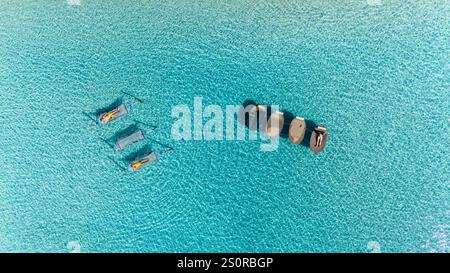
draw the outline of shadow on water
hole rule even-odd
[[[253,100],[248,99],[244,101],[242,105],[244,108],[250,105],[256,105],[256,102]]]
[[[111,137],[107,139],[99,138],[105,143],[112,148],[114,148],[114,147],[113,143],[122,138],[130,135],[136,131],[141,129],[136,125],[138,124],[133,124],[129,126],[128,127],[117,132]]]
[[[314,121],[307,119],[305,119],[306,127],[306,129],[304,137],[301,143],[300,144],[306,147],[309,147],[310,145],[310,140],[312,133],[317,126],[317,125]]]
[[[240,109],[240,111],[238,115],[239,122],[244,125],[248,128],[250,129],[250,119],[249,115],[247,111],[254,107],[258,106],[255,101],[251,100],[247,100],[241,105],[245,108],[244,109]],[[264,128],[266,125],[266,123],[272,112],[272,108],[268,105],[264,105],[266,108],[266,116],[263,118],[260,117],[258,112],[257,117],[256,129],[257,128]],[[263,124],[260,123],[262,120]]]
[[[135,152],[133,152],[122,158],[122,161],[128,164],[135,160],[137,158],[145,155],[150,153],[150,152],[154,151],[152,145],[147,144]]]
[[[117,99],[109,105],[105,107],[98,109],[94,112],[88,112],[82,111],[82,114],[88,118],[94,123],[98,123],[97,119],[96,119],[99,115],[103,113],[108,112],[116,108],[123,103],[123,99],[122,97]]]
[[[173,147],[170,146],[159,141],[154,139],[149,138],[146,140],[150,143],[148,144],[147,144],[137,151],[132,153],[131,153],[122,159],[122,161],[126,162],[127,164],[133,161],[137,158],[145,155],[150,153],[154,151],[160,156],[161,156],[173,150]]]
[[[117,132],[116,133],[111,139],[115,140],[113,141],[117,140],[121,138],[129,135],[140,129],[137,125],[138,124],[132,124],[126,128],[121,130]]]
[[[282,112],[284,117],[284,121],[285,121],[282,129],[280,133],[280,137],[284,138],[288,138],[289,136],[289,127],[292,121],[295,117],[291,112],[285,111],[280,111]]]
[[[134,121],[135,123],[130,125],[130,126],[117,132],[111,137],[107,139],[99,138],[109,146],[114,149],[114,147],[113,143],[114,143],[120,139],[128,136],[139,130],[143,132],[144,136],[147,137],[149,133],[150,133],[157,128],[157,126],[151,125],[135,120]],[[143,127],[145,128],[140,128]]]
[[[105,107],[98,109],[94,112],[94,116],[95,114],[96,116],[106,112],[108,112],[116,108],[123,103],[123,97],[119,97],[121,98],[118,98],[113,102],[109,105]]]
[[[126,103],[128,106],[131,105],[127,98],[128,97],[129,97],[133,98],[135,102],[141,103],[145,101],[129,93],[122,91],[121,92],[123,95],[115,100],[110,104],[108,106],[104,107],[98,109],[93,112],[90,112],[82,111],[82,114],[94,122],[97,123],[96,117],[104,113],[109,112],[122,104]],[[156,127],[154,126],[149,126],[152,127]]]
[[[289,111],[280,111],[283,113],[285,121],[282,129],[280,135],[281,138],[289,138],[289,127],[292,121],[295,119],[296,115]],[[304,137],[301,143],[302,146],[309,147],[310,140],[313,130],[318,126],[315,122],[309,119],[305,119],[306,129]],[[249,125],[250,121],[249,115],[247,111],[241,111],[239,114],[239,121],[243,124],[250,129]],[[242,106],[248,110],[253,106],[258,106],[254,100],[248,99],[242,103]],[[264,105],[267,107],[267,114],[265,118],[265,123],[269,119],[272,112],[272,108],[268,105]],[[258,116],[258,127],[261,131],[259,120],[259,113]],[[265,130],[264,127],[266,125],[263,125],[262,130]]]
[[[238,119],[239,123],[243,124],[244,125],[248,128],[249,126],[249,115],[242,110],[244,109],[240,109],[239,113],[238,114]],[[256,105],[256,102],[252,100],[247,100],[241,105],[245,108],[247,107]]]

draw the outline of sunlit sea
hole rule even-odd
[[[450,7],[447,1],[391,1],[385,0],[337,1],[95,1],[91,0],[19,1],[2,0],[0,4],[0,251],[7,252],[391,252],[450,252],[449,115],[449,59]],[[195,96],[202,97],[204,105],[240,105],[246,100],[275,105],[294,114],[327,126],[329,137],[325,151],[316,155],[303,145],[293,145],[283,137],[276,152],[261,152],[259,141],[175,141],[170,131],[175,120],[170,113],[175,105],[186,105],[192,109]],[[158,162],[135,173],[124,173],[120,166],[126,165],[126,158],[144,143],[140,143],[121,153],[115,152],[102,141],[133,124],[135,120],[158,128],[147,135],[146,144],[160,143],[175,148]],[[122,96],[124,91],[144,100],[126,116],[105,126],[93,125],[87,115],[109,105]]]

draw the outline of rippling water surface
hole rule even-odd
[[[59,1],[0,1],[0,251],[63,252],[75,249],[83,252],[250,251],[279,252],[348,251],[352,252],[449,251],[450,224],[448,159],[449,85],[449,7],[446,1],[412,2],[377,0],[359,1],[174,1],[120,1],[63,0]],[[171,108],[178,104],[193,105],[194,96],[202,96],[204,104],[235,105],[249,99],[264,103],[280,105],[281,109],[327,125],[330,135],[326,150],[316,156],[303,146],[295,146],[282,139],[278,150],[270,153],[259,152],[260,142],[202,141],[175,141],[171,139]],[[125,155],[115,153],[99,138],[107,138],[132,123],[134,118],[159,127],[150,136],[154,140],[171,145],[176,149],[158,163],[137,174],[123,174],[110,158],[120,161]],[[121,91],[133,93],[146,100],[131,115],[107,126],[92,126],[82,112],[105,107],[121,95]]]

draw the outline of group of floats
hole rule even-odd
[[[248,126],[250,130],[256,130],[257,127],[261,131],[265,132],[268,137],[278,137],[282,132],[285,126],[289,126],[288,131],[288,135],[289,139],[292,144],[299,144],[303,141],[308,129],[304,117],[295,117],[289,124],[285,122],[284,113],[279,111],[272,112],[267,120],[268,110],[265,105],[248,105]],[[318,153],[324,149],[326,145],[328,132],[324,125],[319,125],[312,129],[311,136],[309,143],[310,148],[313,152]],[[258,124],[259,119],[265,121],[265,124]]]
[[[107,110],[94,114],[93,121],[97,124],[108,124],[117,119],[128,114],[130,111],[132,104],[124,102],[123,97],[116,106],[110,107]],[[115,151],[121,152],[131,145],[141,142],[147,138],[143,130],[135,126],[133,129],[121,135],[114,140],[112,145],[107,142]],[[134,172],[159,160],[161,156],[172,150],[170,147],[166,147],[165,151],[161,152],[161,153],[154,150],[135,156],[128,164],[127,168],[122,168],[131,172]],[[143,101],[134,97],[134,103],[142,103]],[[156,126],[152,126],[152,130],[156,129]]]

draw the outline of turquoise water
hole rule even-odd
[[[74,240],[82,252],[192,252],[215,251],[238,252],[368,252],[374,244],[383,252],[449,252],[450,221],[448,160],[449,84],[449,7],[446,1],[404,3],[400,1],[218,1],[97,1],[79,0],[80,6],[61,1],[0,1],[0,252],[67,252]],[[279,106],[283,109],[327,125],[330,135],[325,151],[317,156],[303,146],[295,146],[282,139],[278,151],[267,153],[259,151],[260,141],[175,141],[171,139],[171,108],[179,103],[193,106],[194,96],[202,96],[204,104],[237,105],[248,99]],[[135,174],[123,174],[109,157],[119,162],[124,155],[115,153],[99,139],[108,137],[131,124],[134,118],[159,127],[150,137],[175,147],[174,151],[159,162]],[[121,95],[121,91],[131,92],[146,100],[129,115],[107,126],[93,126],[81,112],[95,110],[109,104]]]

